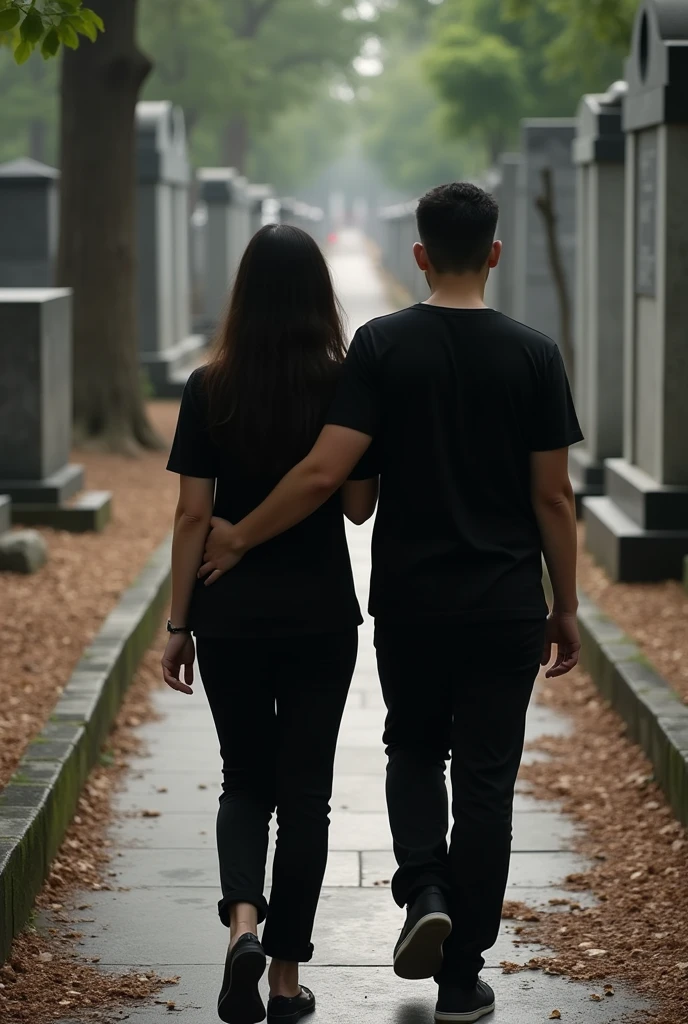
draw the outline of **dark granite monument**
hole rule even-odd
[[[605,496],[584,499],[588,548],[615,580],[656,580],[681,577],[688,544],[688,250],[688,4],[683,0],[644,0],[637,13],[626,74],[629,89],[623,101],[623,126],[626,133],[626,169],[623,457],[605,462]]]

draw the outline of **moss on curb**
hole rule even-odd
[[[7,959],[13,938],[29,920],[33,905],[75,811],[83,785],[96,761],[139,663],[156,632],[168,599],[170,579],[170,541],[169,537],[156,550],[135,582],[126,590],[78,664],[42,733],[31,742],[14,777],[0,796],[0,825],[13,834],[0,840],[0,964]],[[20,826],[16,815],[19,807],[26,811]],[[72,712],[87,705],[88,717]]]

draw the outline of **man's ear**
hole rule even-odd
[[[427,273],[430,268],[430,265],[425,248],[420,242],[416,242],[413,247],[413,252],[415,260],[419,268],[422,272]]]
[[[490,270],[496,268],[499,262],[501,255],[503,246],[501,240],[495,240],[492,245],[489,257],[488,258],[488,267]]]

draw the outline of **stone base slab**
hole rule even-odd
[[[83,467],[75,464],[68,464],[50,476],[39,480],[0,480],[0,493],[5,494],[10,497],[12,501],[17,503],[51,505],[60,505],[68,501],[83,489],[85,476]]]
[[[578,518],[582,518],[583,508],[583,501],[585,497],[602,495],[604,491],[604,467],[602,463],[593,459],[585,448],[576,446],[569,451],[569,470],[576,503],[576,510]]]
[[[75,533],[86,532],[101,532],[111,519],[112,507],[112,492],[102,491],[85,491],[70,505],[15,502],[12,506],[12,518],[14,523],[35,526],[46,526]]]
[[[170,574],[170,542],[169,537],[155,552],[133,585],[127,589],[80,660],[42,733],[30,744],[15,774],[0,795],[0,964],[6,960],[13,940],[29,919],[35,898],[48,873],[75,810],[83,786],[100,753],[140,659],[154,637],[168,598]]]
[[[200,363],[207,344],[207,338],[201,334],[189,336],[173,348],[161,353],[140,353],[141,368],[147,373],[152,390],[157,398],[176,398],[180,397],[189,375]]]
[[[604,492],[626,516],[644,530],[677,531],[688,529],[688,486],[660,484],[645,472],[624,459],[608,459],[605,463],[605,483]]]
[[[583,499],[583,516],[586,527],[586,547],[614,582],[647,582],[682,578],[685,557],[688,552],[688,525],[683,530],[651,530],[643,528],[626,515],[610,497],[593,497]]]

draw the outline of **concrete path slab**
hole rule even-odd
[[[304,982],[317,993],[318,1005],[314,1020],[332,1024],[432,1024],[436,993],[432,982],[400,982],[389,968],[318,967],[309,965],[303,971]],[[487,968],[483,975],[496,991],[498,1009],[489,1020],[495,1024],[533,1024],[547,1020],[552,1009],[561,1008],[566,1024],[612,1024],[639,1007],[638,1001],[617,986],[615,997],[596,1003],[589,1000],[595,985],[570,985],[564,979],[536,974],[505,976],[498,970]],[[169,967],[169,975],[181,975],[181,984],[170,987],[159,996],[160,1001],[173,1000],[183,1024],[205,1024],[212,1018],[208,1011],[208,995],[217,985],[217,967],[209,965],[190,966],[180,962]],[[143,1024],[159,1024],[165,1012],[164,1005],[136,1008],[130,1016]],[[71,1021],[63,1024],[79,1024]]]
[[[119,890],[84,893],[77,902],[89,905],[90,924],[74,924],[83,934],[79,948],[86,956],[100,956],[102,969],[159,968],[164,975],[181,974],[181,982],[160,997],[174,1000],[184,1024],[202,1024],[215,1019],[215,1001],[228,936],[215,914],[218,894],[215,842],[215,816],[221,780],[218,745],[201,687],[191,700],[165,689],[155,697],[162,719],[139,730],[149,754],[136,759],[115,807],[123,813],[112,829],[114,885]],[[384,802],[385,757],[381,743],[384,713],[374,659],[372,622],[367,618],[360,632],[360,652],[337,755],[332,814],[330,861],[314,936],[315,958],[302,975],[318,994],[319,1008],[314,1020],[333,1024],[432,1024],[435,996],[433,983],[400,983],[391,970],[392,950],[404,917],[388,892],[394,864]],[[539,949],[515,944],[514,924],[505,921],[495,948],[487,953],[486,976],[497,991],[498,1006],[494,1024],[529,1024],[547,1019],[556,1007],[569,1024],[609,1024],[642,1004],[621,991],[598,1004],[589,1001],[594,985],[576,985],[538,974],[504,976],[498,967],[502,960],[525,962]],[[542,907],[565,895],[564,878],[586,866],[573,849],[574,829],[554,805],[533,801],[520,785],[516,802],[514,852],[507,898]],[[338,288],[353,327],[388,310],[386,297],[360,239],[348,234],[331,258]],[[367,603],[371,529],[367,527],[348,530],[359,598]],[[532,707],[528,721],[528,737],[566,734],[570,724],[545,709]],[[162,1004],[126,1008],[133,1024],[154,1024],[170,1016]],[[142,817],[143,810],[160,811],[160,817]],[[528,753],[529,761],[545,755]]]

